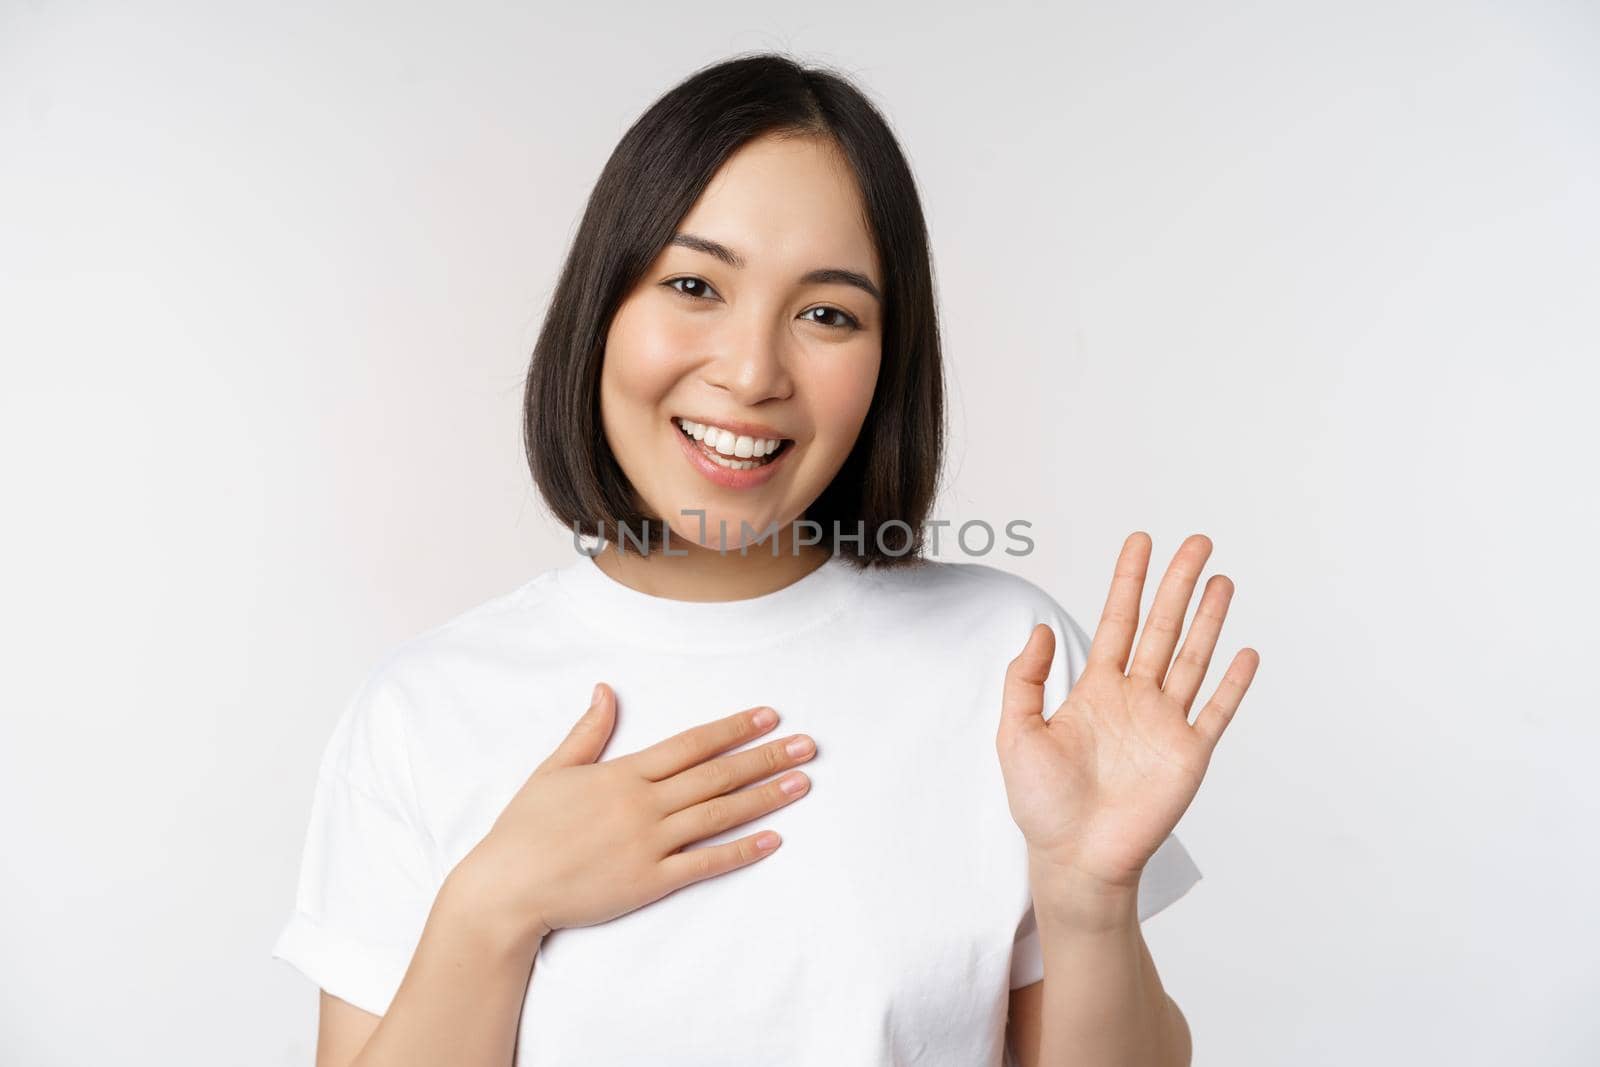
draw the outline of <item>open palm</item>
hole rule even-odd
[[[1062,705],[1045,720],[1042,695],[1054,652],[1054,632],[1039,623],[1007,670],[996,742],[1011,811],[1032,852],[1110,886],[1134,887],[1150,856],[1172,831],[1197,793],[1216,744],[1239,705],[1259,664],[1259,655],[1249,647],[1238,651],[1216,690],[1192,724],[1187,718],[1209,667],[1234,587],[1222,574],[1210,578],[1181,651],[1173,658],[1190,600],[1213,544],[1203,535],[1192,535],[1181,545],[1159,587],[1136,651],[1132,650],[1152,545],[1147,533],[1133,533],[1123,544],[1104,610],[1083,671]]]

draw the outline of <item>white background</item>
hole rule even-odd
[[[532,493],[519,446],[519,390],[526,357],[588,191],[620,134],[654,98],[696,67],[744,49],[785,49],[850,71],[888,113],[919,176],[934,243],[952,387],[950,474],[939,517],[1032,520],[1036,554],[987,560],[1037,580],[1092,629],[1121,537],[1149,529],[1162,567],[1185,533],[1208,532],[1238,592],[1223,647],[1257,646],[1264,665],[1180,831],[1206,879],[1145,929],[1165,983],[1192,1021],[1198,1065],[1595,1063],[1597,834],[1595,362],[1600,352],[1600,19],[1593,4],[1502,3],[1076,4],[1065,10],[815,4],[367,6],[5,4],[0,10],[0,456],[4,493],[0,787],[6,851],[0,893],[0,1059],[15,1064],[309,1064],[315,990],[268,949],[290,906],[317,758],[341,706],[372,662],[394,644],[571,557]]]

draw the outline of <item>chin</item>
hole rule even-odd
[[[665,513],[675,538],[715,551],[721,548],[721,530],[725,527],[727,540],[726,551],[739,552],[741,542],[742,522],[752,529],[745,534],[750,538],[749,553],[761,551],[771,554],[770,538],[763,536],[768,527],[775,524],[781,528],[785,523],[769,516],[763,517],[732,509],[720,509],[701,503],[689,504],[685,503]],[[704,538],[701,537],[701,522],[699,514],[683,514],[683,511],[704,511]]]

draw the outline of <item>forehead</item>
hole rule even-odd
[[[866,222],[864,203],[851,168],[832,143],[815,137],[780,138],[769,136],[749,142],[728,158],[680,224],[678,229],[721,242],[744,256],[751,270],[775,269],[787,274],[821,265],[856,270],[882,283],[872,238]]]

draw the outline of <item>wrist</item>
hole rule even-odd
[[[1094,932],[1137,926],[1138,876],[1109,879],[1088,871],[1071,859],[1029,852],[1030,884],[1036,918],[1042,923],[1048,922]]]
[[[456,920],[470,929],[476,938],[498,951],[534,957],[550,929],[539,917],[515,901],[504,899],[504,887],[512,883],[497,863],[486,838],[462,859],[447,877],[440,893]]]

